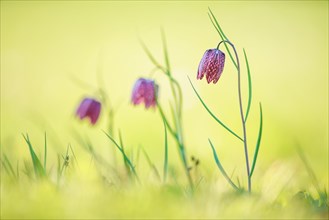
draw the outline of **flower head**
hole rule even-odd
[[[207,50],[203,56],[203,57],[200,62],[198,70],[197,79],[202,79],[206,74],[206,78],[208,83],[209,84],[212,80],[214,84],[218,81],[223,71],[225,60],[225,54],[221,51],[217,49],[211,49]]]
[[[77,109],[76,114],[81,120],[87,117],[88,118],[89,118],[92,125],[94,125],[97,121],[100,113],[101,107],[101,103],[98,101],[92,98],[84,98]]]
[[[150,106],[155,107],[156,105],[156,101],[158,90],[158,85],[152,80],[143,78],[139,78],[135,83],[132,92],[131,101],[134,105],[138,105],[142,102],[144,102],[146,108],[149,108]]]

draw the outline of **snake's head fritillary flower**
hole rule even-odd
[[[138,105],[142,102],[144,102],[146,108],[153,107],[157,106],[156,105],[156,101],[158,92],[158,86],[155,82],[154,80],[147,79],[143,78],[139,78],[135,83],[132,92],[131,101],[134,105]]]
[[[206,77],[208,84],[212,81],[215,85],[219,79],[223,71],[225,60],[225,54],[221,51],[217,49],[209,49],[204,53],[203,57],[200,62],[198,70],[197,79],[202,79],[206,74]]]
[[[94,125],[97,121],[99,117],[101,108],[101,103],[98,101],[92,98],[84,98],[77,109],[76,114],[81,120],[85,118],[89,118],[91,124]]]

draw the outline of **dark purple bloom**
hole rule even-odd
[[[94,125],[97,121],[100,113],[101,107],[101,103],[98,101],[92,98],[84,98],[80,104],[76,112],[76,114],[81,120],[87,117],[88,118],[89,118],[92,125]]]
[[[138,105],[142,102],[144,102],[146,108],[149,108],[150,106],[154,107],[156,106],[156,102],[158,90],[158,85],[152,80],[143,78],[139,78],[135,83],[133,88],[131,100],[134,105]]]
[[[202,79],[206,74],[206,78],[208,83],[209,84],[212,80],[214,84],[218,81],[223,71],[225,60],[225,54],[221,51],[217,49],[208,49],[203,56],[202,60],[200,62],[198,70],[197,79]]]

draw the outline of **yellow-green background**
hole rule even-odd
[[[264,173],[271,176],[276,172],[294,178],[304,177],[303,181],[296,183],[296,189],[309,187],[310,183],[296,152],[297,144],[302,147],[316,172],[321,185],[328,189],[328,1],[291,1],[287,2],[279,1],[182,1],[178,2],[164,1],[155,2],[83,1],[1,1],[1,150],[7,153],[13,161],[28,159],[28,150],[20,134],[28,132],[39,153],[42,152],[43,135],[45,130],[49,138],[49,164],[56,164],[56,153],[64,154],[67,144],[72,143],[82,163],[89,163],[89,156],[73,141],[72,130],[76,129],[89,136],[99,151],[108,156],[113,152],[108,145],[108,140],[100,129],[106,129],[106,112],[102,112],[100,122],[94,127],[78,122],[73,113],[82,97],[95,95],[95,90],[81,86],[80,80],[97,87],[98,81],[102,81],[116,109],[115,128],[122,131],[125,144],[133,152],[140,144],[147,150],[157,166],[162,170],[163,136],[163,127],[158,111],[146,110],[141,106],[135,107],[130,104],[130,93],[135,80],[139,77],[148,77],[153,67],[140,45],[140,39],[148,46],[158,60],[163,63],[161,28],[165,31],[173,74],[181,84],[184,96],[184,131],[188,152],[201,159],[201,166],[214,180],[222,178],[214,163],[207,138],[212,139],[223,163],[230,173],[236,167],[235,174],[246,181],[243,149],[241,143],[223,129],[207,114],[196,97],[187,79],[188,75],[211,109],[226,123],[241,135],[237,94],[237,75],[228,57],[222,77],[216,85],[196,80],[196,73],[199,62],[205,50],[216,46],[220,40],[207,15],[208,6],[212,9],[227,36],[237,47],[242,63],[245,100],[247,99],[246,74],[242,50],[245,47],[249,59],[253,83],[253,100],[248,125],[250,152],[252,156],[257,136],[259,122],[258,101],[262,101],[264,116],[263,138],[254,180],[257,188],[259,182],[266,182]],[[171,96],[166,78],[157,73],[153,76],[160,85],[160,101],[166,107]],[[170,164],[182,169],[173,143],[170,147]],[[276,167],[276,163],[284,164],[284,168]]]

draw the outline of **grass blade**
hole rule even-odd
[[[251,106],[252,94],[252,84],[250,70],[248,61],[246,53],[244,49],[243,50],[245,58],[246,66],[247,66],[248,80],[248,94],[249,94],[248,98],[248,102],[245,118],[245,120],[246,122],[249,114],[249,111]]]
[[[171,75],[170,67],[169,58],[167,47],[166,41],[165,34],[163,29],[161,29],[162,39],[163,47],[165,62],[168,76],[169,75]]]
[[[204,102],[196,90],[189,77],[188,78],[190,83],[192,87],[198,98],[204,107],[213,118],[228,131],[236,137],[242,141],[243,141],[243,139],[229,128],[221,121],[214,115]]]
[[[123,151],[123,155],[122,153],[124,162],[128,175],[129,174],[130,176],[131,172],[130,167],[128,162],[126,158],[129,158],[124,156],[125,155],[126,155],[125,151],[122,137],[121,132],[120,130],[119,132],[119,139],[122,151]]]
[[[259,106],[260,104],[260,123],[258,137],[255,150],[252,166],[250,174],[250,177],[252,177],[253,172],[255,168],[256,163],[258,154],[261,141],[262,133],[263,121],[262,106],[260,102]]]
[[[152,161],[151,160],[145,149],[143,147],[139,148],[141,149],[151,169],[153,170],[159,181],[161,181],[161,178],[159,173],[156,167]]]
[[[297,146],[298,154],[306,168],[307,172],[309,175],[318,194],[320,199],[322,199],[324,202],[327,201],[327,196],[326,191],[322,192],[319,185],[319,182],[316,176],[314,171],[311,166],[307,160],[305,155],[300,146],[298,144]]]
[[[44,157],[44,169],[46,172],[46,168],[47,156],[47,140],[46,131],[45,134],[45,141],[44,148],[45,146]]]
[[[215,149],[210,139],[208,139],[209,142],[212,149],[214,158],[217,165],[217,166],[225,178],[233,188],[239,191],[240,190],[233,182],[227,174],[224,169],[219,160]]]
[[[165,120],[163,120],[165,135],[165,146],[164,161],[164,167],[163,182],[165,183],[167,178],[168,168],[168,145],[167,130],[166,125],[164,121]]]
[[[117,142],[108,134],[103,130],[102,130],[106,136],[110,139],[119,150],[120,151],[127,162],[132,171],[136,178],[139,183],[140,183],[140,181],[133,165],[125,153]]]
[[[2,165],[9,176],[10,176],[14,179],[16,179],[16,175],[14,171],[13,167],[10,161],[7,156],[7,155],[4,154],[3,157],[3,159],[1,159]]]
[[[219,34],[222,40],[222,41],[226,40],[230,41],[228,39],[222,30],[216,18],[212,12],[210,8],[208,8],[210,12],[210,15],[208,12],[208,15],[213,25]],[[226,42],[224,42],[225,47],[235,67],[238,68],[237,64],[232,55]]]
[[[39,159],[35,153],[35,151],[33,149],[31,142],[30,142],[28,134],[27,133],[25,137],[23,133],[23,138],[24,138],[29,148],[30,153],[33,164],[34,170],[36,177],[45,177],[46,175],[45,170],[43,168],[41,163]]]
[[[170,125],[165,115],[161,106],[159,102],[157,100],[157,106],[162,119],[164,121],[168,128],[171,134],[175,137],[178,135],[176,133]]]
[[[224,33],[221,28],[215,16],[210,8],[208,6],[209,13],[210,11],[211,16],[215,22],[217,27],[220,32],[221,36],[225,39],[222,40],[226,39],[224,40],[229,40]]]
[[[78,168],[79,168],[78,162],[74,152],[70,143],[69,147],[74,159],[74,161]]]
[[[20,175],[19,170],[19,161],[17,161],[16,172],[17,172],[16,176],[18,180]]]
[[[168,75],[168,70],[164,67],[158,63],[154,57],[146,46],[141,40],[140,42],[141,44],[143,49],[147,55],[148,57],[155,66],[160,69],[166,74]]]

